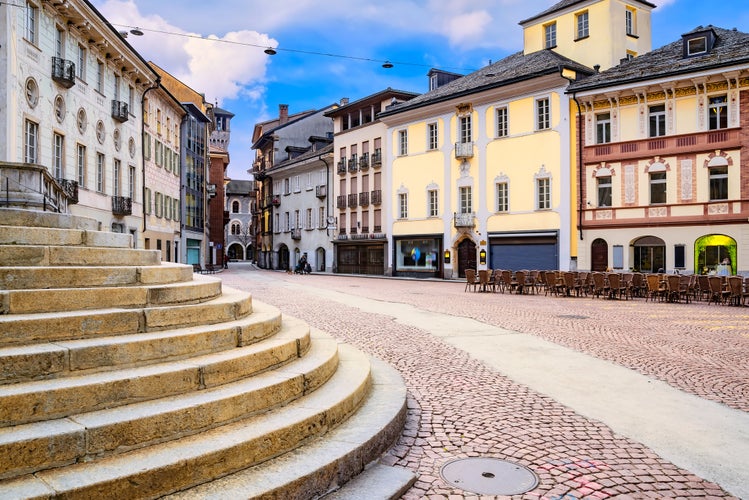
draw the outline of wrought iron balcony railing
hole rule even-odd
[[[52,79],[61,85],[66,88],[72,88],[75,84],[75,65],[72,61],[53,56],[52,61]]]
[[[371,196],[370,202],[374,205],[381,205],[382,201],[382,191],[380,190],[374,190],[370,192]]]
[[[475,213],[454,213],[454,227],[456,228],[475,227]]]
[[[126,122],[129,118],[128,107],[127,103],[115,100],[112,100],[112,117],[116,120],[122,123]]]
[[[327,186],[325,185],[320,185],[316,186],[316,197],[321,199],[326,198],[327,194]]]
[[[128,197],[116,196],[112,196],[112,211],[114,215],[119,215],[123,216],[132,215],[132,199]]]
[[[473,146],[472,142],[463,143],[459,142],[455,144],[455,158],[458,159],[472,158],[474,155]]]

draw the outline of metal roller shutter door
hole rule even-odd
[[[558,268],[557,257],[557,248],[556,244],[531,244],[515,243],[511,244],[503,243],[492,243],[490,246],[490,267],[493,269],[501,269],[518,270],[522,269],[535,270],[552,270]]]

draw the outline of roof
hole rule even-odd
[[[277,170],[296,164],[304,162],[311,159],[315,159],[321,156],[333,154],[333,144],[327,144],[324,148],[318,149],[311,149],[305,153],[299,155],[295,157],[276,164],[265,173],[270,173]]]
[[[556,12],[560,11],[577,4],[591,1],[589,0],[562,0],[542,12],[520,22],[519,24],[522,25]],[[631,0],[651,8],[655,8],[657,6],[644,0]]]
[[[378,116],[382,117],[392,115],[405,111],[422,107],[463,96],[474,94],[491,89],[505,86],[543,76],[560,73],[560,67],[569,68],[583,74],[593,74],[594,70],[574,61],[551,50],[543,50],[527,54],[518,52],[481,69],[398,105],[391,107]]]
[[[223,109],[216,106],[213,107],[214,115],[219,115],[226,116],[230,117],[230,118],[235,116],[236,115],[231,112]]]
[[[706,28],[699,26],[683,36],[711,29],[718,37],[711,51],[703,55],[684,57],[683,50],[683,39],[674,42],[625,62],[600,73],[595,74],[571,85],[568,90],[577,92],[616,85],[636,83],[656,79],[735,65],[749,62],[749,34],[737,31],[710,26]]]
[[[403,99],[410,99],[419,95],[418,93],[394,89],[390,87],[383,90],[340,106],[326,113],[325,116],[334,117],[344,115],[352,109],[358,109],[363,105],[369,103],[379,102],[389,97],[399,97]]]
[[[252,149],[258,149],[261,143],[274,134],[279,130],[297,123],[310,116],[320,113],[326,114],[325,113],[332,108],[337,106],[337,104],[333,104],[318,110],[303,113],[295,119],[290,118],[287,122],[264,131],[262,135],[252,144]]]
[[[227,183],[225,191],[227,195],[230,194],[241,194],[248,195],[253,188],[253,181],[247,180],[232,180]]]

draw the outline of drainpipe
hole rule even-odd
[[[582,222],[582,215],[584,206],[582,189],[583,173],[582,171],[583,167],[582,142],[582,125],[581,106],[574,91],[572,95],[573,100],[576,104],[577,108],[577,122],[578,134],[576,146],[578,150],[578,196],[579,200],[578,205],[578,223],[579,239],[583,241]]]
[[[329,174],[330,166],[327,161],[323,158],[322,154],[317,158],[324,163],[326,167],[326,211],[328,214],[328,219],[330,216],[330,209],[329,204],[331,195],[329,187]],[[329,236],[329,232],[328,225],[326,219],[326,235]]]
[[[143,144],[145,133],[145,122],[143,118],[145,115],[145,102],[147,93],[152,90],[159,89],[161,77],[157,76],[153,86],[146,89],[143,94],[141,100],[141,150],[142,172],[142,177],[143,181],[142,188],[143,212],[143,228],[142,232],[145,233],[147,229],[146,198],[146,175],[145,154],[145,150]]]

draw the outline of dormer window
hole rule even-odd
[[[699,27],[698,29],[688,34],[682,35],[683,47],[683,56],[684,58],[697,56],[710,53],[717,41],[717,36],[711,27],[705,28]]]
[[[687,40],[687,55],[691,56],[707,52],[707,38],[703,36]]]

